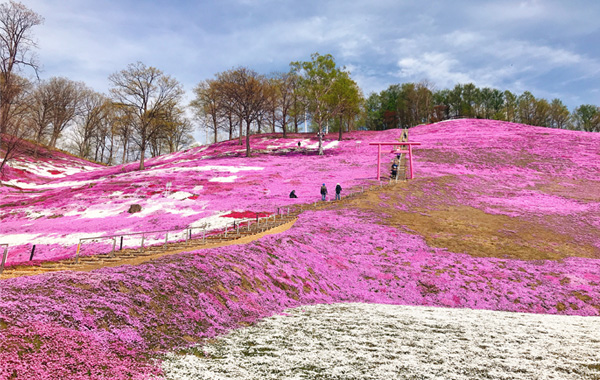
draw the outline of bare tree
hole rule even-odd
[[[162,154],[163,147],[171,154],[189,145],[194,141],[191,133],[193,129],[192,125],[185,115],[185,111],[176,106],[168,108],[156,118],[156,122],[160,124],[158,127],[159,131],[155,136],[153,142],[154,156]]]
[[[287,128],[294,105],[295,98],[294,97],[294,91],[297,84],[297,77],[292,73],[276,73],[274,76],[276,83],[277,95],[277,105],[279,112],[279,116],[278,120],[279,124],[282,129],[283,138],[287,138]]]
[[[37,46],[31,35],[31,29],[43,22],[43,18],[20,3],[11,0],[7,3],[0,4],[0,135],[20,133],[20,123],[11,123],[10,118],[15,99],[20,97],[22,90],[19,79],[14,70],[23,67],[30,67],[37,73],[38,67],[34,55],[30,53],[30,48]],[[18,129],[14,131],[9,130],[11,126]]]
[[[102,130],[105,125],[105,120],[110,116],[110,101],[104,95],[87,88],[82,88],[80,95],[80,111],[76,118],[73,138],[78,155],[92,160],[92,152],[93,144],[100,142],[99,135],[101,135]]]
[[[126,164],[134,131],[134,115],[128,111],[127,107],[117,103],[113,103],[111,107],[111,111],[113,115],[113,128],[116,130],[115,133],[122,146],[122,156],[121,163]]]
[[[10,160],[18,156],[24,149],[27,144],[24,139],[31,137],[32,130],[28,124],[29,121],[27,101],[31,86],[29,82],[23,78],[15,76],[13,84],[13,89],[20,89],[14,92],[13,103],[7,110],[7,128],[7,133],[0,134],[0,157],[2,160],[0,163],[0,175],[2,175],[6,166]]]
[[[183,94],[183,89],[179,82],[154,67],[148,67],[140,62],[128,65],[127,69],[110,75],[109,79],[113,86],[110,90],[116,102],[120,103],[128,113],[132,116],[133,126],[136,133],[136,141],[140,149],[140,161],[139,170],[144,170],[144,158],[148,142],[158,130],[158,124],[154,121],[158,115],[179,102]]]
[[[246,157],[251,156],[250,142],[251,124],[259,119],[264,111],[268,100],[268,95],[265,80],[263,76],[252,70],[244,67],[241,67],[236,69],[228,70],[217,75],[219,92],[224,100],[223,106],[230,109],[240,120],[245,122],[246,126]]]
[[[38,82],[31,94],[28,102],[29,114],[33,136],[38,145],[42,143],[48,132],[51,122],[52,103],[53,103],[52,99],[44,83],[45,82]]]
[[[224,111],[218,88],[218,83],[214,80],[206,80],[199,83],[194,89],[196,97],[190,104],[199,120],[201,120],[207,129],[210,129],[213,133],[215,144],[218,140],[218,133],[222,125],[222,116]],[[231,112],[229,114],[231,117]]]
[[[74,119],[78,113],[82,90],[84,86],[82,83],[73,81],[66,78],[58,77],[53,77],[46,83],[48,95],[52,100],[50,118],[52,128],[50,137],[49,146],[55,148],[58,139],[66,128]]]

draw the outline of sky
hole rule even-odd
[[[468,83],[521,93],[529,90],[534,96],[548,99],[559,98],[572,110],[582,104],[600,105],[600,0],[505,0],[501,1],[469,0],[441,1],[423,0],[294,0],[203,0],[21,0],[25,5],[44,17],[45,23],[32,30],[38,42],[37,55],[42,67],[41,78],[60,76],[83,82],[98,91],[107,93],[110,86],[108,76],[137,61],[156,67],[182,83],[190,101],[192,90],[199,82],[231,68],[246,66],[262,74],[289,70],[289,62],[310,60],[311,53],[332,54],[339,66],[345,66],[366,96],[394,84],[427,80],[436,89],[450,88],[459,83]]]

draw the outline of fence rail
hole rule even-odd
[[[164,241],[163,246],[165,250],[169,241],[169,233],[173,233],[176,237],[178,232],[186,237],[170,242],[185,242],[186,246],[194,236],[194,231],[202,230],[202,242],[205,243],[207,238],[223,233],[226,238],[231,230],[240,236],[240,228],[246,227],[249,232],[252,223],[260,226],[261,220],[265,226],[271,218],[275,221],[278,215],[290,215],[290,207],[287,207],[287,213],[281,213],[282,209],[286,212],[286,208],[278,207],[276,213],[263,217],[249,218],[226,224],[224,227],[209,230],[205,227],[189,227],[173,229],[146,231],[124,234],[107,235],[94,237],[80,238],[77,247],[75,257],[75,263],[79,263],[82,244],[86,241],[96,241],[107,240],[112,241],[112,249],[108,256],[115,257],[117,241],[120,240],[120,245],[119,250],[123,250],[123,241],[124,237],[141,236],[141,241],[139,248],[139,252],[143,252],[147,246],[144,245],[147,237],[154,234],[164,234]]]

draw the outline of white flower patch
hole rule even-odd
[[[183,355],[169,354],[162,365],[168,379],[481,379],[570,379],[597,378],[600,374],[598,367],[598,351],[600,347],[599,317],[587,317],[527,314],[480,310],[369,304],[335,304],[301,307],[287,311],[289,316],[279,315],[263,320],[254,326],[237,330],[206,345],[190,349],[194,354]]]
[[[167,174],[172,174],[178,172],[219,172],[238,173],[244,171],[257,171],[264,170],[264,167],[229,166],[215,165],[210,165],[206,166],[184,167],[169,167],[165,168],[160,166],[150,168],[143,171],[124,173],[119,174],[118,176],[133,178],[138,177],[142,178],[149,175],[156,176]]]
[[[234,180],[238,178],[238,176],[232,175],[233,176],[221,177],[215,177],[210,179],[209,182],[217,182],[230,183],[236,181]]]
[[[23,209],[27,214],[27,218],[32,220],[39,219],[39,218],[52,216],[56,214],[55,209],[37,209],[34,207],[28,207]]]
[[[64,187],[72,188],[77,187],[82,187],[91,183],[96,183],[99,181],[93,180],[72,181],[60,182],[55,182],[43,184],[24,183],[14,179],[4,182],[4,183],[12,186],[16,186],[23,189],[38,190],[50,189],[54,189]]]
[[[0,240],[0,244],[18,245],[27,244],[37,238],[41,236],[40,234],[22,233],[18,234],[10,234],[2,233]]]
[[[331,149],[338,146],[339,145],[339,141],[337,140],[333,141],[332,141],[324,146],[324,149]]]
[[[57,166],[45,161],[27,162],[16,161],[9,163],[11,167],[29,172],[39,177],[56,178],[60,178],[86,171],[91,171],[95,169],[99,169],[100,167],[87,166],[83,165],[71,166]],[[61,173],[54,174],[51,172],[59,172]]]
[[[234,221],[240,221],[236,218],[222,217],[222,216],[230,213],[230,211],[227,212],[223,212],[200,219],[190,224],[190,228],[206,228],[206,230],[217,229],[223,228],[227,226],[231,226]]]
[[[182,191],[177,191],[175,192],[170,194],[166,197],[177,200],[184,200],[188,198],[194,194],[188,192]]]
[[[172,200],[168,198],[153,198],[151,202],[143,203],[141,211],[130,215],[130,217],[143,218],[156,213],[167,213],[186,217],[196,215],[203,212],[202,210],[206,207],[206,202],[199,202],[195,200],[194,201],[190,200],[195,205],[194,209],[187,207],[178,200]],[[199,208],[198,205],[202,205],[201,210],[196,210]]]
[[[102,234],[102,232],[93,232],[89,233],[67,233],[63,235],[53,234],[32,234],[28,233],[14,234],[2,234],[1,243],[5,243],[11,245],[23,245],[27,244],[46,245],[56,244],[60,245],[69,246],[77,244],[80,239],[96,237]]]
[[[75,209],[64,214],[64,216],[76,216],[80,218],[86,218],[90,219],[99,218],[105,218],[119,215],[128,209],[129,205],[120,204],[116,204],[112,202],[104,202],[106,203],[93,204],[88,206],[83,210],[79,210]]]
[[[329,149],[336,147],[339,143],[340,142],[336,140],[322,145],[324,150]],[[302,144],[302,147],[309,149],[317,149],[318,147],[318,141],[312,144]],[[309,142],[311,141],[309,140],[305,140]]]

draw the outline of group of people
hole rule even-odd
[[[335,189],[335,200],[341,200],[341,195],[342,189],[341,185],[337,182]],[[320,190],[322,201],[326,201],[326,199],[328,192],[326,185],[323,183]],[[295,192],[295,190],[292,190],[289,196],[291,198],[298,198],[298,197]]]

